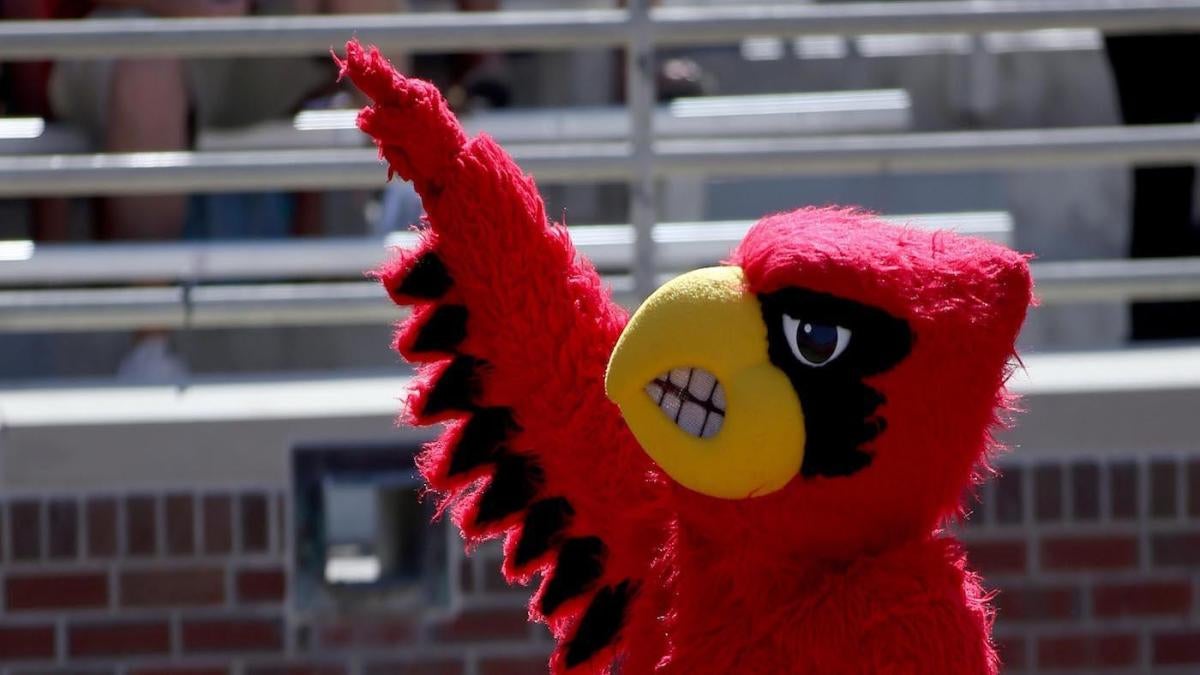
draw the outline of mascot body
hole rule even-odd
[[[414,308],[397,333],[396,349],[420,368],[405,408],[408,422],[445,425],[445,432],[419,458],[419,467],[469,541],[505,536],[504,574],[513,582],[542,578],[530,605],[531,618],[547,622],[558,641],[549,669],[557,673],[659,673],[802,673],[991,674],[998,670],[986,598],[956,542],[941,532],[986,461],[1015,338],[1032,294],[1025,257],[994,244],[955,235],[895,227],[851,210],[811,209],[767,217],[753,227],[725,265],[682,275],[653,294],[632,318],[611,299],[592,266],[576,254],[565,228],[549,222],[534,184],[490,138],[467,138],[432,85],[398,75],[378,53],[351,42],[341,69],[374,101],[358,118],[395,174],[412,181],[423,199],[430,225],[416,250],[401,251],[379,274],[394,302]]]

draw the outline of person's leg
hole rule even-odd
[[[166,151],[187,149],[188,141],[188,98],[183,66],[178,60],[123,60],[114,64],[108,103],[107,126],[103,132],[104,151],[109,152]],[[174,239],[181,235],[187,208],[187,195],[109,197],[102,206],[102,230],[106,238],[121,239]]]
[[[1191,88],[1164,86],[1164,80],[1155,74],[1168,72],[1200,57],[1200,35],[1113,36],[1106,39],[1107,52],[1116,85],[1123,121],[1130,125],[1192,123],[1199,112],[1197,92]],[[1196,173],[1193,165],[1138,167],[1133,171],[1130,255],[1134,258],[1146,258],[1200,255],[1200,234],[1193,219],[1193,192]],[[1194,302],[1134,303],[1131,308],[1131,339],[1150,340],[1200,336],[1200,303]]]
[[[105,152],[176,151],[188,148],[188,99],[183,66],[178,60],[125,60],[114,63],[108,100],[107,125],[102,133]],[[188,195],[170,195],[109,197],[101,203],[101,233],[104,238],[126,240],[177,239],[181,237],[187,210]],[[132,347],[118,366],[117,376],[122,379],[141,381],[179,381],[187,374],[186,365],[170,351],[168,331],[159,328],[147,327],[134,332]]]

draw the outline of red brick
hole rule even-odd
[[[1178,500],[1177,489],[1177,464],[1173,461],[1157,461],[1150,465],[1150,512],[1153,517],[1166,518],[1176,517]]]
[[[55,629],[53,625],[18,625],[8,624],[0,626],[0,663],[18,660],[45,659],[53,658],[55,654]]]
[[[80,573],[52,573],[9,576],[6,583],[7,610],[80,609],[105,607],[108,603],[107,579],[105,574],[100,572]]]
[[[96,624],[74,625],[69,628],[68,640],[69,650],[72,657],[112,656],[123,656],[167,653],[170,649],[170,631],[167,621],[149,621]]]
[[[229,668],[225,666],[180,666],[166,664],[168,665],[147,665],[132,667],[127,671],[127,675],[229,675]]]
[[[190,652],[278,651],[283,648],[283,633],[281,622],[276,620],[230,618],[232,619],[203,619],[185,620],[182,625],[182,642],[184,650]]]
[[[479,675],[525,675],[547,671],[549,655],[539,657],[497,657],[484,659],[480,662]]]
[[[11,556],[17,560],[30,560],[39,558],[41,554],[42,541],[41,530],[41,503],[34,501],[17,501],[9,504],[9,513],[11,528]]]
[[[1154,582],[1100,584],[1093,589],[1093,610],[1096,615],[1102,617],[1172,615],[1186,615],[1191,607],[1191,585],[1185,581],[1156,581]]]
[[[1022,670],[1028,667],[1026,655],[1026,643],[1023,637],[1016,636],[996,638],[996,648],[1002,664],[1001,672],[1009,672],[1015,670]]]
[[[381,661],[367,663],[363,669],[363,675],[461,675],[465,672],[463,662],[447,659],[443,660],[415,662],[411,661]],[[543,672],[540,670],[533,673]]]
[[[336,648],[359,647],[373,647],[388,648],[412,642],[416,637],[416,628],[413,620],[402,618],[381,619],[373,618],[359,620],[345,619],[319,626],[317,630],[321,646]]]
[[[18,670],[14,669],[8,670],[8,675],[118,675],[115,669],[109,665],[77,665],[71,664],[61,668],[34,668]]]
[[[114,498],[94,498],[87,501],[86,508],[87,534],[88,539],[87,548],[87,555],[94,557],[113,557],[117,552],[117,505]]]
[[[265,494],[246,494],[241,496],[239,501],[241,520],[241,550],[245,552],[265,552],[268,548],[269,530],[268,501]]]
[[[1200,664],[1200,631],[1161,633],[1152,636],[1152,657],[1155,665],[1175,665]]]
[[[1187,512],[1190,517],[1200,517],[1200,459],[1194,459],[1188,463],[1187,472],[1187,481],[1188,491]]]
[[[461,590],[465,592],[470,592],[474,590],[474,578],[472,562],[469,557],[464,557],[460,560],[459,569],[459,582]]]
[[[1007,573],[1022,573],[1026,571],[1027,551],[1026,542],[1021,539],[989,539],[965,542],[968,560],[971,566],[984,574]]]
[[[278,494],[275,499],[276,505],[276,525],[278,534],[277,539],[277,546],[280,551],[286,551],[286,547],[288,536],[288,513],[287,506],[284,494]]]
[[[1074,536],[1045,538],[1041,543],[1041,566],[1049,570],[1116,569],[1131,567],[1137,565],[1138,551],[1136,538],[1132,536]]]
[[[230,497],[226,495],[206,495],[203,500],[202,508],[203,516],[203,530],[204,552],[217,554],[228,553],[232,550],[232,502]]]
[[[109,665],[65,665],[65,667],[59,668],[37,668],[26,670],[8,670],[8,675],[117,675],[115,669]]]
[[[1183,532],[1181,533],[1168,533],[1152,534],[1151,539],[1151,555],[1152,563],[1156,566],[1178,566],[1193,567],[1200,566],[1200,532]]]
[[[286,574],[282,568],[269,568],[267,569],[244,569],[237,572],[236,580],[237,598],[240,603],[273,602],[282,602],[286,593]]]
[[[1021,523],[1023,519],[1023,485],[1022,481],[1023,471],[1018,467],[1007,467],[993,484],[993,501],[995,522],[1002,524],[1010,524]]]
[[[132,555],[154,555],[157,551],[157,518],[156,501],[154,496],[138,495],[127,497],[125,501],[126,515],[126,532],[127,552]]]
[[[74,501],[62,500],[56,500],[48,503],[46,515],[48,535],[47,539],[48,557],[53,558],[72,558],[77,555],[79,534],[78,529],[78,506]]]
[[[129,607],[159,607],[208,606],[224,603],[224,571],[219,568],[191,568],[189,569],[147,570],[124,571],[120,576],[120,604]]]
[[[1069,474],[1071,483],[1072,505],[1072,518],[1076,520],[1096,520],[1099,515],[1099,492],[1100,470],[1098,465],[1093,462],[1076,463],[1071,468]]]
[[[1130,666],[1138,661],[1138,644],[1136,634],[1110,634],[1108,635],[1085,635],[1050,637],[1040,637],[1037,644],[1037,662],[1039,668],[1090,668],[1116,666]]]
[[[1140,510],[1139,505],[1138,464],[1130,462],[1111,465],[1108,470],[1110,485],[1110,511],[1113,518],[1118,519],[1131,519],[1136,518]]]
[[[1081,592],[1079,588],[1064,586],[1051,586],[1041,587],[1024,587],[1004,588],[996,596],[997,619],[1003,621],[1044,621],[1077,618],[1081,613]]]
[[[1056,521],[1061,518],[1063,511],[1063,475],[1062,466],[1056,465],[1042,465],[1035,468],[1034,473],[1034,500],[1035,518],[1039,521]]]
[[[262,664],[247,666],[244,671],[245,675],[344,675],[347,671],[343,664],[319,664],[297,663],[289,663],[285,664]]]
[[[173,556],[188,555],[194,552],[194,537],[195,533],[193,500],[191,494],[173,494],[166,497],[164,501],[166,526],[166,550],[168,554]]]
[[[522,610],[479,610],[464,612],[448,622],[434,627],[433,632],[434,639],[442,641],[481,641],[486,640],[523,638],[528,636],[528,625],[526,612]]]

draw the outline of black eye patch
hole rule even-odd
[[[773,362],[786,370],[791,350],[779,328],[785,315],[821,328],[826,333],[829,327],[839,326],[848,329],[852,336],[843,353],[821,370],[866,376],[886,371],[903,359],[911,349],[913,336],[907,323],[877,308],[827,294],[800,288],[789,288],[760,296],[764,319],[768,328]]]
[[[884,372],[898,364],[911,350],[914,336],[906,322],[880,309],[831,295],[800,288],[790,288],[759,296],[767,331],[770,362],[787,375],[804,408],[807,441],[801,473],[806,476],[848,476],[869,465],[872,456],[864,446],[886,430],[886,420],[874,414],[885,399],[883,394],[864,383],[864,378]],[[800,359],[785,330],[785,316],[789,326],[808,326],[814,341],[821,337],[828,343],[837,327],[849,332],[849,338],[837,356],[814,368],[812,358]],[[799,356],[812,355],[802,349]]]

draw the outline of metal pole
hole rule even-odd
[[[354,37],[387,51],[393,49],[411,53],[444,52],[450,45],[455,49],[529,49],[554,50],[617,45],[623,40],[624,16],[620,10],[461,12],[360,15],[280,16],[163,19],[145,18],[93,19],[78,21],[0,21],[0,61],[77,59],[119,56],[172,56],[195,57],[328,55],[332,48],[340,52],[347,38]]]
[[[635,292],[638,298],[646,298],[656,287],[656,266],[653,230],[656,219],[656,185],[654,171],[654,152],[653,119],[655,95],[653,27],[650,20],[649,0],[627,0],[629,29],[626,55],[625,84],[627,104],[631,121],[632,175],[629,183],[630,219],[635,231],[633,272]]]
[[[131,329],[148,325],[201,328],[252,326],[382,324],[397,320],[397,308],[382,300],[382,290],[376,282],[283,283],[197,286],[191,292],[190,316],[185,308],[181,286],[155,288],[104,288],[0,291],[0,332],[45,331],[91,331],[99,329]],[[1200,296],[1200,258],[1107,260],[1032,263],[1032,270],[1039,298],[1046,304],[1194,299]],[[634,292],[633,280],[623,275],[604,276],[604,280],[613,288],[616,301],[631,307],[644,299]]]
[[[191,57],[295,55],[324,55],[353,35],[384,48],[414,53],[476,48],[553,50],[622,45],[627,40],[628,16],[617,9],[477,12],[472,14],[414,13],[394,15],[327,15],[319,16],[158,19],[101,19],[81,21],[0,21],[0,61],[17,61],[126,56],[180,56]],[[1063,28],[1094,28],[1108,33],[1193,31],[1200,27],[1200,0],[951,0],[928,2],[857,2],[834,4],[736,4],[712,7],[660,7],[652,12],[657,45],[718,44],[737,41],[749,35],[858,35],[866,33],[965,33]]]
[[[795,3],[787,4],[733,4],[701,8],[679,6],[658,8],[653,13],[658,45],[717,44],[738,40],[749,35],[859,35],[873,33],[976,33],[992,31],[1019,31],[1058,28],[1092,28],[1109,33],[1170,32],[1194,30],[1200,23],[1200,0],[935,0],[922,2],[852,2],[824,4]]]
[[[1195,163],[1200,157],[1200,124],[938,132],[760,139],[658,140],[648,167],[652,175],[773,176],[943,172],[962,170],[1000,170],[1078,165],[1139,165]],[[19,197],[311,189],[378,188],[385,174],[373,150],[316,149],[312,150],[0,156],[0,197]],[[647,170],[647,162],[635,167],[629,144],[620,142],[517,145],[508,149],[518,163],[543,183],[561,183],[634,180],[646,187],[652,206],[654,184],[634,177]],[[653,212],[643,215],[643,223],[653,221]]]
[[[361,278],[362,270],[375,268],[386,260],[388,247],[411,247],[417,243],[416,232],[394,232],[386,238],[362,237],[289,239],[260,241],[49,244],[20,241],[0,242],[0,287],[155,283],[185,280],[193,284],[252,280]],[[738,244],[754,221],[660,222],[653,227],[660,269],[682,270],[716,263]],[[577,250],[602,270],[630,269],[635,236],[632,226],[625,224],[571,226],[570,233]],[[889,215],[883,219],[910,226],[954,231],[1007,243],[1011,240],[1012,222],[1006,211]]]

